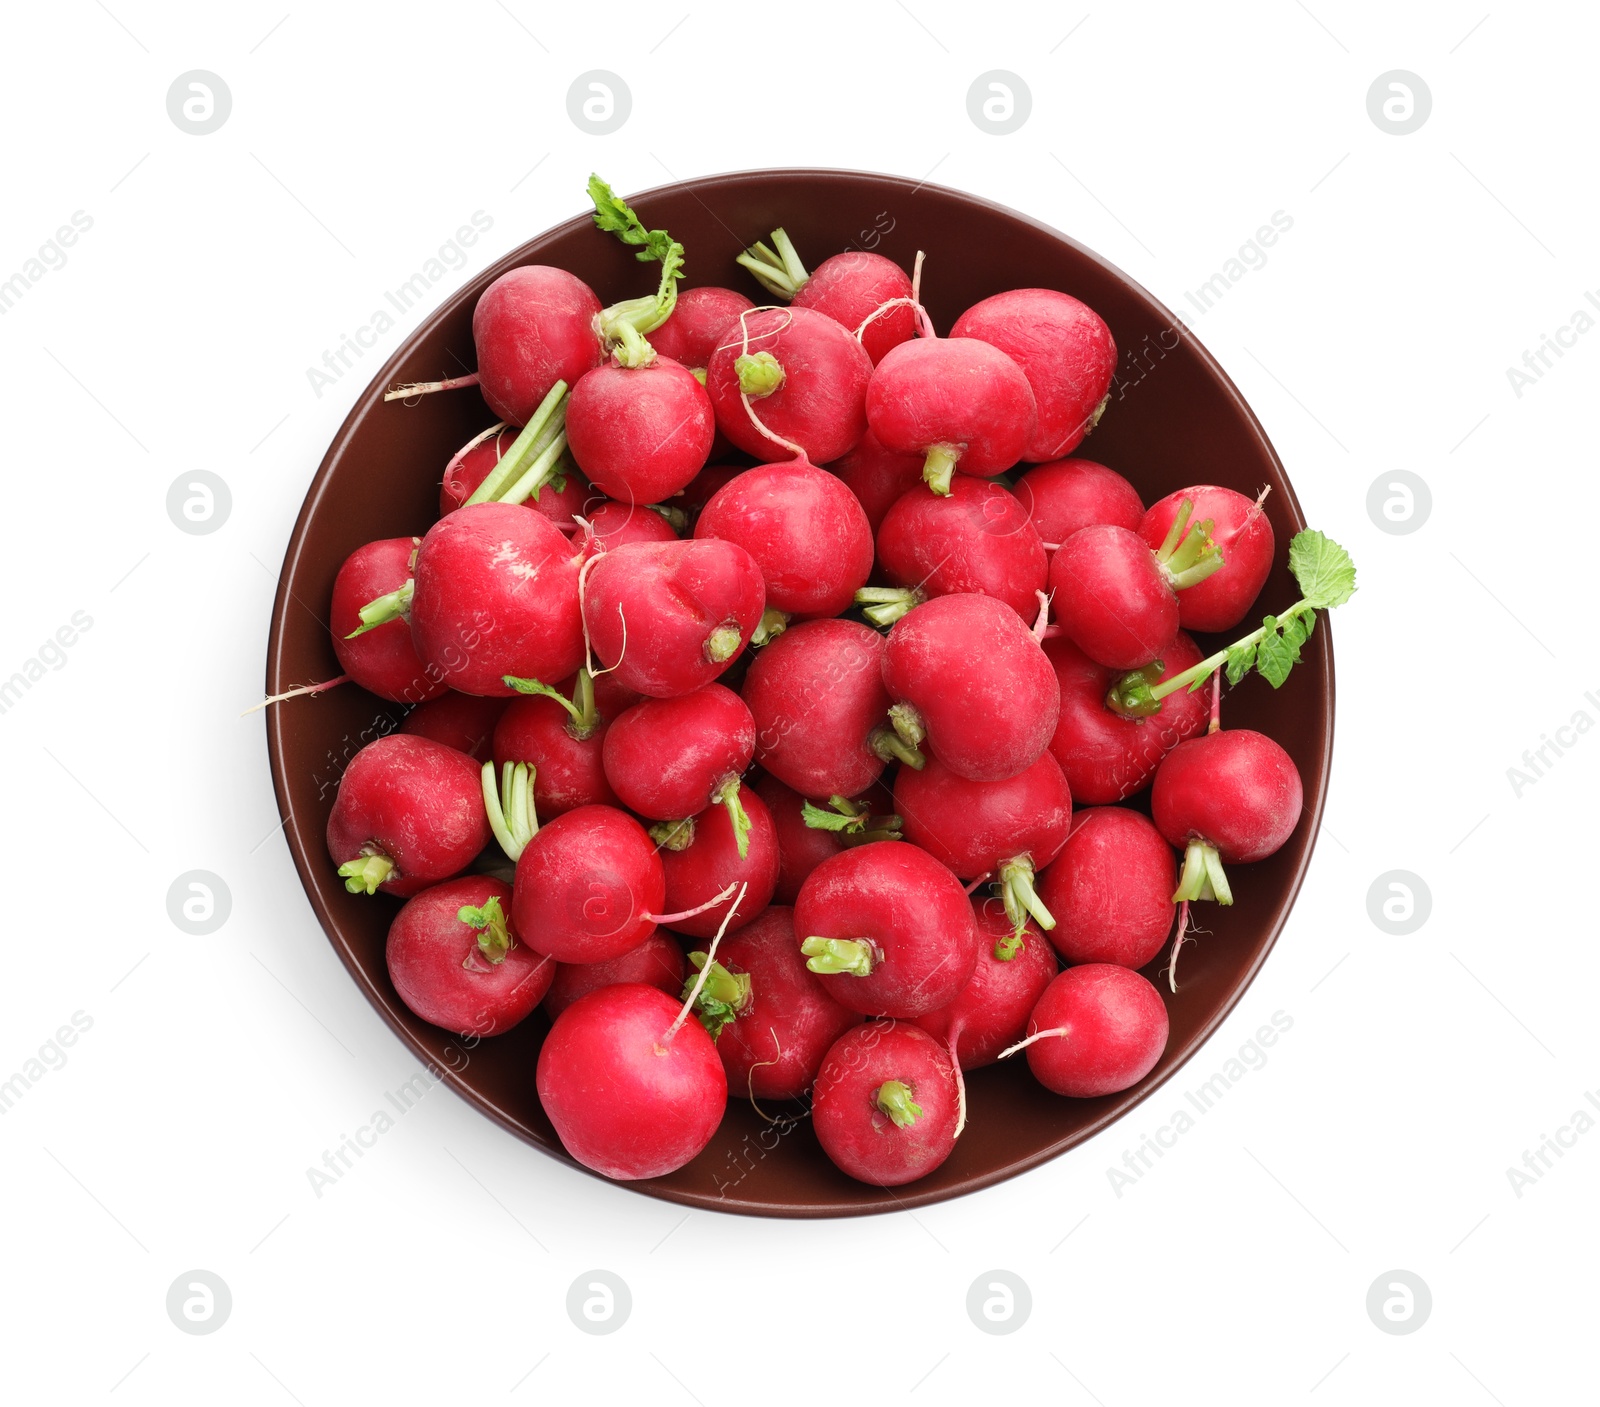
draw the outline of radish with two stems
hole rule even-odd
[[[1135,527],[1152,550],[1162,550],[1189,503],[1191,517],[1207,526],[1207,534],[1225,559],[1223,565],[1210,575],[1180,591],[1178,596],[1180,625],[1189,631],[1216,632],[1233,629],[1252,608],[1270,572],[1275,554],[1275,535],[1262,506],[1268,490],[1255,499],[1217,485],[1197,485],[1169,495],[1152,506]]]
[[[1095,1098],[1118,1093],[1134,1086],[1152,1070],[1165,1050],[1169,1032],[1169,1016],[1158,991],[1146,978],[1128,968],[1112,964],[1090,963],[1072,967],[1056,976],[1041,995],[1028,1021],[1028,1036],[1002,1053],[1002,1059],[1024,1049],[1031,1070],[1040,1083],[1057,1094],[1077,1098]]]

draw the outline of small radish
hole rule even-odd
[[[679,290],[673,310],[665,321],[648,334],[648,340],[658,353],[692,370],[704,370],[730,324],[735,323],[740,315],[756,306],[745,295],[723,287],[707,286]]]
[[[518,934],[536,951],[566,963],[602,961],[620,956],[649,937],[661,912],[666,884],[656,847],[639,823],[617,808],[586,805],[557,817],[539,829],[523,850],[517,863],[512,915]]]
[[[663,500],[685,488],[703,468],[711,451],[716,421],[705,389],[689,370],[671,358],[657,356],[647,342],[637,350],[620,350],[611,361],[587,373],[572,389],[564,423],[573,458],[595,488],[619,502],[643,506]]]
[[[833,318],[856,336],[875,365],[891,347],[912,338],[915,328],[912,279],[887,257],[862,250],[850,250],[824,260],[815,271],[807,272],[784,229],[773,230],[771,246],[758,241],[735,261],[750,271],[768,292],[797,306],[809,308]]]
[[[1146,513],[1137,490],[1121,475],[1103,465],[1087,459],[1069,458],[1040,464],[1019,477],[1013,489],[1051,552],[1083,527],[1108,524],[1139,532]]]
[[[1056,675],[1037,640],[1008,605],[979,593],[942,596],[914,608],[894,625],[886,641],[883,674],[888,693],[898,702],[891,710],[892,726],[910,757],[921,742],[953,772],[969,780],[999,780],[1022,773],[1045,749],[1054,734],[1061,704]]]
[[[494,1036],[515,1027],[541,1002],[551,984],[556,964],[520,944],[508,921],[511,887],[488,876],[468,876],[429,888],[407,901],[391,924],[386,943],[386,962],[394,987],[409,1009],[425,1021],[463,1035]]]
[[[603,987],[574,1002],[555,1021],[539,1052],[536,1076],[537,1096],[567,1151],[582,1165],[613,1179],[632,1180],[665,1176],[687,1163],[703,1150],[721,1122],[727,1099],[727,1080],[715,1047],[699,1021],[678,1022],[679,1002],[650,985],[626,983]]]
[[[1179,593],[1180,623],[1186,630],[1208,632],[1232,630],[1252,608],[1270,572],[1275,553],[1274,531],[1262,508],[1267,489],[1255,501],[1233,490],[1213,485],[1197,485],[1169,495],[1152,506],[1135,528],[1152,549],[1160,549],[1173,531],[1186,501],[1192,505],[1190,515],[1209,524],[1209,535],[1225,558],[1224,565],[1213,574]]]
[[[1165,1049],[1170,1028],[1166,1007],[1154,986],[1139,973],[1115,964],[1092,963],[1070,968],[1054,978],[1037,1003],[1028,1023],[1028,1038],[1002,1053],[1003,1057],[1025,1048],[1030,1069],[1040,1082],[1055,1093],[1076,1098],[1094,1098],[1118,1093],[1135,1085],[1153,1069]]]
[[[722,925],[731,935],[759,917],[771,901],[777,879],[779,862],[776,833],[770,812],[754,790],[744,790],[740,810],[744,824],[737,830],[729,808],[714,806],[681,820],[662,822],[650,828],[651,838],[658,843],[665,877],[664,907],[690,916],[668,921],[673,931],[702,939],[711,937]],[[730,908],[738,895],[736,914],[729,918]]]
[[[899,453],[886,450],[869,430],[852,450],[825,467],[838,476],[855,495],[866,513],[870,527],[875,536],[887,512],[906,492],[922,483],[923,455],[915,453]]]
[[[1143,668],[1157,658],[1175,637],[1180,621],[1179,594],[1224,567],[1224,556],[1209,537],[1210,522],[1189,525],[1192,506],[1186,499],[1161,545],[1152,549],[1138,533],[1107,523],[1081,529],[1063,542],[1050,560],[1049,581],[1060,630],[1088,656],[1105,666],[1126,670]]]
[[[1053,756],[1046,750],[1028,768],[1006,780],[977,782],[962,779],[934,757],[921,769],[901,768],[894,783],[895,812],[902,817],[905,836],[966,881],[989,876],[1019,937],[1030,916],[1045,931],[1054,927],[1055,920],[1035,889],[1035,876],[1053,862],[1066,844],[1071,824],[1071,799],[1067,781]]]
[[[751,664],[741,693],[754,719],[756,759],[766,771],[804,796],[856,795],[871,786],[882,773],[889,750],[876,751],[875,742],[885,730],[891,701],[882,681],[883,636],[860,622],[837,619],[810,621],[791,627],[763,648]]]
[[[573,964],[552,962],[554,976],[542,1004],[544,1012],[552,1021],[577,1000],[602,987],[625,983],[637,983],[652,986],[673,996],[680,994],[688,967],[679,944],[663,931],[657,930],[644,942],[615,958],[598,962]]]
[[[864,1014],[911,1018],[946,1005],[969,980],[977,958],[978,934],[964,888],[945,866],[917,847],[898,841],[881,841],[850,848],[817,866],[802,887],[795,906],[795,924],[810,970],[822,974],[826,989],[839,1003]]]
[[[463,506],[496,468],[517,437],[517,431],[502,424],[474,440],[449,462],[441,482],[440,517]],[[582,512],[590,491],[582,476],[575,469],[559,466],[555,476],[541,485],[540,491],[530,493],[524,503],[549,518],[563,533],[571,535],[576,529],[576,516]]]
[[[865,402],[873,363],[854,337],[830,317],[808,309],[771,309],[748,311],[727,328],[707,367],[706,389],[715,408],[718,426],[735,446],[761,460],[772,461],[802,454],[813,463],[826,463],[851,450],[867,430]]]
[[[679,540],[679,535],[664,514],[653,507],[644,507],[607,500],[593,507],[585,509],[580,542],[584,556],[589,557],[636,542],[670,542]]]
[[[534,798],[539,816],[550,818],[586,805],[617,805],[617,797],[605,776],[601,754],[609,722],[596,705],[593,679],[581,668],[570,684],[552,688],[537,680],[509,677],[513,687],[522,695],[507,704],[493,733],[492,755],[497,765],[525,763],[533,770]]]
[[[902,589],[869,587],[857,593],[857,601],[867,605],[867,618],[886,626],[920,601],[931,597],[967,592],[983,593],[1005,602],[1031,623],[1038,611],[1038,594],[1046,585],[1047,561],[1041,538],[1022,503],[1000,483],[962,476],[952,482],[948,495],[942,498],[920,482],[890,508],[877,533],[878,559],[886,575]]]
[[[714,495],[701,512],[695,527],[696,539],[717,538],[746,548],[761,568],[765,584],[767,610],[802,617],[834,616],[847,609],[872,570],[873,540],[867,517],[858,500],[837,477],[800,458],[765,465],[740,474]]]
[[[1098,805],[1125,800],[1148,785],[1166,752],[1205,728],[1209,710],[1204,693],[1176,692],[1147,717],[1127,709],[1114,692],[1123,685],[1116,670],[1097,664],[1064,637],[1045,641],[1044,650],[1060,685],[1060,717],[1049,747],[1066,774],[1074,799],[1083,804]],[[1180,630],[1159,661],[1128,677],[1145,686],[1177,677],[1200,660],[1200,651],[1189,636]]]
[[[930,1174],[949,1157],[956,1143],[960,1104],[955,1070],[941,1045],[918,1027],[879,1019],[848,1031],[834,1043],[821,1065],[813,1089],[813,1122],[819,1143],[836,1166],[859,1181],[878,1186],[900,1186]]]
[[[874,371],[867,396],[866,415],[873,435],[890,451],[924,455],[924,479],[936,494],[947,494],[954,470],[986,479],[1009,469],[1019,461],[1033,431],[1036,416],[1033,394],[1018,363],[986,342],[964,337],[935,338],[929,325],[923,337],[894,346]]]
[[[1035,461],[1053,460],[1072,451],[1095,426],[1106,405],[1119,354],[1109,328],[1094,310],[1070,295],[1055,290],[1028,288],[1008,290],[980,301],[962,314],[951,328],[951,338],[977,338],[1008,354],[1024,370],[1037,404],[1037,422],[1021,457]]]
[[[653,698],[684,695],[714,680],[743,649],[761,619],[765,600],[761,569],[742,547],[716,539],[654,544],[634,543],[603,553],[585,567],[582,614],[597,656],[623,685]]]
[[[478,765],[457,749],[420,737],[392,734],[371,742],[357,752],[344,772],[327,822],[328,851],[350,893],[385,893],[405,898],[463,871],[490,840]]]
[[[1150,820],[1139,812],[1109,805],[1081,812],[1058,859],[1044,873],[1038,892],[1057,922],[1049,934],[1050,941],[1068,963],[1112,963],[1136,970],[1157,956],[1172,929],[1175,910],[1171,896],[1178,875],[1173,851]]]
[[[329,615],[333,647],[342,669],[350,679],[370,692],[390,701],[418,703],[438,697],[449,688],[444,674],[426,666],[418,656],[407,620],[394,615],[368,626],[361,615],[368,604],[405,590],[411,581],[411,562],[421,540],[404,537],[374,541],[359,548],[346,559],[335,578]]]
[[[740,777],[750,766],[755,744],[755,726],[748,708],[737,694],[715,682],[691,693],[672,698],[644,700],[618,715],[605,734],[601,755],[607,780],[625,806],[653,820],[674,821],[696,816],[713,804],[723,806],[731,820],[740,859],[747,857],[750,822],[741,799]],[[770,851],[775,867],[775,845],[770,842],[770,821],[767,817]]]
[[[842,1007],[829,996],[821,980],[807,969],[795,936],[792,909],[772,906],[721,943],[715,960],[703,952],[690,953],[690,962],[698,972],[710,963],[711,971],[696,1000],[696,1013],[714,1040],[733,1093],[756,1099],[794,1099],[802,1097],[814,1080],[823,1058],[837,1038],[862,1021],[860,1014]]]
[[[454,747],[481,763],[491,757],[494,729],[507,705],[508,700],[475,696],[448,690],[443,694],[411,710],[398,728],[402,734],[422,737]]]

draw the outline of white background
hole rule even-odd
[[[80,609],[94,625],[1,720],[9,920],[0,1004],[0,1076],[20,1067],[78,1010],[93,1026],[0,1120],[6,1215],[0,1375],[15,1401],[328,1403],[552,1398],[716,1404],[826,1393],[878,1401],[1263,1402],[1556,1401],[1588,1380],[1600,1133],[1586,1136],[1519,1198],[1506,1173],[1600,1086],[1594,915],[1577,889],[1592,867],[1593,734],[1516,797],[1505,770],[1600,692],[1592,656],[1593,390],[1600,335],[1584,338],[1519,398],[1506,372],[1598,289],[1592,98],[1597,23],[1574,7],[1297,3],[1031,8],[920,0],[766,7],[499,3],[269,6],[74,0],[8,11],[2,280],[81,209],[94,226],[0,318],[7,454],[0,676],[9,676]],[[1161,1096],[1071,1156],[989,1192],[915,1213],[810,1225],[685,1212],[564,1169],[437,1091],[318,1200],[305,1172],[416,1069],[349,980],[317,927],[277,830],[257,697],[269,608],[288,529],[331,433],[410,321],[319,399],[305,373],[479,209],[494,226],[432,298],[581,205],[592,167],[625,192],[714,171],[778,164],[851,166],[926,177],[1022,208],[1103,252],[1175,309],[1280,209],[1293,229],[1194,326],[1262,417],[1314,522],[1353,551],[1361,591],[1340,613],[1338,755],[1323,841],[1287,932],[1232,1019]],[[1201,1124],[1119,1199],[1106,1171],[1280,1009],[1294,1027]],[[627,1280],[633,1316],[610,1337],[580,1334],[564,1311],[568,1284],[596,1266]],[[234,98],[228,123],[204,138],[178,130],[164,104],[174,77],[196,67],[222,75]],[[998,1266],[1031,1286],[1032,1318],[1010,1336],[978,1333],[964,1309],[973,1278]],[[223,876],[234,910],[216,935],[191,938],[167,919],[167,886],[191,868]],[[234,1310],[210,1337],[179,1334],[164,1309],[169,1284],[194,1267],[226,1280]],[[615,135],[585,135],[566,116],[567,86],[595,67],[624,77],[634,110]],[[1374,1278],[1400,1267],[1432,1288],[1432,1318],[1408,1337],[1380,1334],[1364,1308]],[[213,536],[185,536],[166,517],[168,484],[202,468],[228,482],[232,516]],[[1019,132],[994,137],[968,118],[966,90],[988,68],[1022,75],[1034,106]],[[1368,118],[1367,88],[1391,68],[1421,74],[1434,100],[1423,128],[1394,137]],[[1393,938],[1368,918],[1372,880],[1397,868],[1424,878],[1434,907],[1418,933]],[[1365,508],[1370,484],[1404,468],[1431,486],[1432,517],[1413,535],[1380,532]]]

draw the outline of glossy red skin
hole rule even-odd
[[[508,427],[472,449],[446,473],[441,483],[440,516],[445,515],[464,505],[514,442],[519,430]],[[582,512],[591,492],[581,475],[571,472],[565,474],[560,489],[548,484],[535,496],[525,500],[525,506],[543,515],[565,534],[570,535],[578,529],[574,517]]]
[[[411,625],[419,656],[463,693],[504,697],[512,693],[502,676],[560,679],[572,674],[585,658],[578,595],[579,552],[546,518],[515,505],[487,502],[456,510],[431,527],[416,555]]]
[[[430,739],[458,749],[480,763],[492,756],[492,740],[495,727],[507,704],[507,700],[486,698],[448,690],[440,696],[420,705],[407,714],[399,729],[401,733]]]
[[[336,867],[358,858],[367,844],[393,861],[395,868],[378,890],[404,898],[460,873],[489,842],[491,835],[483,803],[478,765],[457,749],[424,738],[395,733],[378,739],[359,749],[344,772],[326,827],[328,852]]]
[[[610,720],[645,696],[637,691],[619,682],[615,672],[602,672],[592,676],[596,708],[603,718]],[[574,677],[559,686],[569,697],[573,696]]]
[[[513,920],[529,946],[566,964],[611,960],[643,942],[655,931],[655,922],[644,915],[662,913],[665,880],[655,845],[636,820],[616,808],[587,805],[559,816],[542,826],[517,862],[513,899]]]
[[[585,583],[584,609],[595,654],[621,685],[656,698],[684,695],[718,678],[740,653],[718,662],[706,655],[707,639],[722,625],[739,628],[742,652],[764,609],[765,591],[760,568],[745,550],[732,543],[708,540],[629,544],[601,554],[589,570]]]
[[[1032,391],[1019,365],[986,342],[955,337],[934,339],[921,338],[901,343],[886,354],[873,375],[866,406],[868,423],[881,445],[894,452],[923,453],[936,444],[964,445],[955,469],[966,474],[991,478],[1018,463],[1033,431],[1035,412]]]
[[[1153,551],[1161,546],[1184,498],[1194,501],[1190,523],[1212,520],[1211,538],[1223,553],[1224,565],[1202,581],[1178,593],[1180,622],[1184,629],[1206,632],[1230,631],[1239,624],[1254,605],[1271,570],[1275,554],[1275,535],[1267,517],[1258,502],[1230,489],[1212,485],[1198,485],[1173,493],[1150,507],[1137,528]]]
[[[772,817],[779,858],[778,873],[773,894],[773,903],[792,906],[804,881],[817,866],[845,848],[833,832],[805,825],[802,808],[807,800],[771,775],[761,775],[752,788],[762,799]]]
[[[996,1062],[1002,1050],[1021,1040],[1036,1002],[1059,969],[1053,949],[1031,922],[1023,929],[1022,945],[1009,960],[996,957],[996,946],[1013,938],[1013,928],[1000,900],[990,897],[973,897],[972,906],[980,932],[978,960],[971,978],[949,1005],[916,1018],[914,1023],[951,1051],[965,1072]]]
[[[1048,939],[1068,963],[1112,963],[1137,970],[1160,953],[1172,929],[1176,909],[1170,898],[1178,883],[1176,856],[1155,826],[1141,813],[1120,807],[1098,807],[1080,813],[1063,850],[1038,883],[1038,894],[1057,922]]]
[[[571,391],[565,422],[571,454],[594,487],[619,502],[646,505],[666,499],[686,487],[706,464],[716,427],[710,399],[692,372],[669,358],[659,356],[647,366],[629,367],[608,363],[589,372]]]
[[[771,907],[719,945],[715,959],[731,972],[751,975],[751,996],[740,1014],[722,1029],[715,1042],[735,1098],[747,1095],[755,1099],[793,1099],[801,1097],[811,1085],[829,1048],[844,1032],[861,1023],[862,1016],[835,1003],[800,955],[791,908]]]
[[[1025,372],[1037,404],[1037,422],[1022,457],[1034,461],[1052,460],[1072,451],[1092,429],[1094,413],[1108,393],[1117,362],[1117,347],[1107,324],[1087,305],[1064,292],[1042,289],[1014,289],[983,300],[958,317],[950,336],[982,339],[1008,354]]]
[[[878,1186],[899,1186],[924,1177],[940,1166],[955,1148],[959,1098],[953,1067],[942,1045],[916,1026],[890,1021],[873,1021],[841,1035],[822,1062],[813,1089],[813,1123],[821,1148],[842,1171],[862,1182]],[[906,1128],[899,1128],[873,1101],[878,1088],[892,1079],[908,1085],[922,1114]]]
[[[557,965],[518,942],[512,929],[513,945],[498,963],[491,964],[479,951],[477,931],[457,917],[463,906],[479,907],[495,897],[510,921],[511,887],[489,876],[468,876],[428,888],[406,902],[391,924],[386,943],[386,960],[391,979],[404,1004],[424,1021],[462,1035],[493,1036],[509,1030],[525,1019],[547,994]]]
[[[1070,1035],[1045,1037],[1025,1050],[1034,1077],[1055,1093],[1076,1098],[1093,1098],[1121,1092],[1140,1082],[1158,1062],[1168,1040],[1169,1022],[1166,1008],[1156,988],[1140,974],[1119,965],[1092,963],[1070,968],[1054,978],[1038,1001],[1029,1021],[1026,1034],[1066,1027]]]
[[[866,513],[870,526],[875,536],[887,512],[902,495],[922,482],[924,459],[923,454],[894,452],[885,449],[870,430],[852,450],[826,467],[838,476],[855,495]]]
[[[758,918],[771,902],[777,878],[779,861],[776,833],[772,817],[757,792],[741,789],[741,800],[750,823],[746,858],[739,859],[732,821],[725,806],[714,805],[694,817],[693,842],[681,852],[664,846],[660,853],[666,880],[665,910],[670,913],[685,912],[711,900],[731,884],[748,886],[725,932],[732,934]],[[709,939],[718,931],[738,895],[737,889],[733,896],[702,914],[670,924],[672,931],[700,939]]]
[[[431,672],[417,654],[408,622],[398,617],[351,639],[345,637],[361,627],[360,608],[402,587],[411,577],[410,562],[418,540],[408,537],[377,540],[360,547],[345,560],[336,577],[331,598],[329,621],[333,647],[343,672],[361,687],[389,701],[417,703],[437,697],[448,690],[448,683],[441,673]]]
[[[554,975],[542,1005],[546,1014],[552,1021],[581,997],[602,987],[625,983],[647,984],[679,999],[689,966],[678,943],[660,929],[641,944],[616,958],[600,962],[576,964],[551,963]]]
[[[620,713],[605,733],[602,756],[607,781],[626,807],[654,820],[674,820],[696,815],[712,804],[712,795],[728,778],[740,776],[750,766],[755,744],[755,727],[749,710],[738,694],[715,682],[691,693],[667,699],[646,699]]]
[[[706,388],[715,409],[718,426],[733,445],[762,461],[786,460],[795,452],[759,433],[742,403],[735,361],[747,349],[743,331],[748,329],[748,353],[769,352],[784,367],[784,382],[770,394],[750,400],[751,409],[768,430],[802,449],[813,464],[825,463],[849,451],[865,434],[867,386],[873,372],[871,360],[856,339],[831,317],[811,309],[796,307],[754,312],[728,326],[708,364]]]
[[[1151,798],[1152,817],[1168,842],[1183,849],[1192,838],[1202,840],[1216,848],[1225,863],[1250,863],[1269,857],[1284,844],[1297,826],[1303,807],[1302,782],[1293,761],[1282,747],[1265,735],[1246,729],[1228,729],[1188,740],[1169,752],[1157,772]]]
[[[768,606],[802,618],[838,615],[853,603],[855,591],[865,584],[873,566],[873,540],[870,525],[858,500],[837,477],[799,458],[747,470],[718,491],[702,509],[693,531],[697,539],[716,538],[737,543],[750,553],[762,570]]]
[[[662,325],[648,334],[647,339],[659,354],[690,368],[705,368],[729,324],[736,322],[739,315],[755,306],[747,296],[730,289],[714,286],[679,290],[672,313]]]
[[[607,500],[585,509],[584,516],[589,526],[581,540],[581,547],[586,558],[635,542],[669,542],[679,540],[678,535],[662,515],[649,508]]]
[[[900,841],[878,841],[846,849],[815,868],[802,887],[795,906],[795,928],[801,941],[810,936],[871,941],[882,955],[865,977],[846,973],[819,974],[819,979],[835,1001],[864,1014],[911,1018],[948,1004],[970,978],[977,959],[978,935],[965,892],[951,872],[926,852]]]
[[[683,1166],[704,1149],[720,1123],[727,1101],[727,1082],[720,1059],[703,1026],[691,1017],[668,1041],[663,1038],[677,1016],[680,1003],[651,985],[617,983],[594,991],[568,1007],[554,1023],[540,1050],[535,1080],[540,1101],[568,1153],[581,1164],[616,1180],[661,1177]]]
[[[1048,562],[1042,540],[1021,502],[1001,484],[961,475],[953,477],[950,494],[942,498],[921,482],[910,489],[888,512],[877,533],[878,562],[894,584],[920,587],[930,597],[966,592],[983,593],[1005,602],[1030,624],[1040,609],[1036,593],[1045,589]]]
[[[602,360],[602,349],[593,322],[603,308],[595,293],[575,275],[554,266],[530,265],[508,271],[486,289],[475,306],[472,322],[481,395],[498,417],[517,427],[524,425],[558,379],[571,386]]]
[[[1083,527],[1108,524],[1139,532],[1145,510],[1136,488],[1118,473],[1094,461],[1080,458],[1068,458],[1041,464],[1021,475],[1013,491],[1024,507],[1043,541],[1058,546]]]
[[[874,365],[893,347],[913,337],[916,317],[910,304],[902,304],[875,318],[861,331],[863,322],[881,305],[893,299],[912,297],[912,282],[902,268],[884,256],[853,249],[823,260],[795,295],[791,306],[808,308],[834,318],[854,336],[861,329],[860,343]]]
[[[983,594],[961,594],[936,598],[914,608],[893,625],[886,643],[882,676],[892,698],[912,704],[921,714],[928,734],[925,748],[959,776],[972,780],[999,780],[1022,773],[1043,752],[1056,730],[1061,697],[1054,671],[1027,627],[1009,606]]]
[[[758,651],[749,668],[742,691],[756,728],[756,761],[780,781],[806,797],[853,796],[873,785],[886,766],[867,743],[872,730],[886,723],[890,699],[882,680],[883,636],[860,622],[832,619],[794,624]]]
[[[1149,784],[1166,753],[1186,739],[1204,730],[1209,720],[1209,694],[1206,688],[1192,693],[1183,689],[1163,699],[1159,713],[1146,718],[1129,718],[1112,711],[1104,702],[1112,685],[1122,672],[1096,664],[1064,637],[1046,641],[1044,651],[1060,683],[1060,716],[1049,747],[1066,776],[1075,799],[1079,804],[1100,805],[1127,799]],[[1186,670],[1203,658],[1190,636],[1180,631],[1162,655],[1163,679]]]
[[[498,768],[507,763],[524,762],[533,765],[535,809],[541,823],[584,805],[619,805],[618,798],[604,775],[602,751],[610,720],[603,718],[587,738],[573,736],[571,715],[558,702],[546,696],[532,695],[515,698],[507,705],[493,734],[493,758]],[[570,698],[570,687],[558,686]]]
[[[1063,631],[1086,654],[1105,666],[1123,670],[1141,668],[1159,657],[1171,643],[1179,627],[1178,597],[1140,534],[1109,524],[1084,528],[1067,539],[1051,557],[1049,575],[1055,619]]]
[[[1071,825],[1071,797],[1066,778],[1047,749],[1025,771],[1005,780],[976,782],[960,778],[936,758],[929,758],[921,770],[901,766],[894,783],[895,812],[902,817],[905,839],[923,848],[965,881],[996,870],[1003,861],[1027,855],[1038,871],[1051,864],[1066,843]]]

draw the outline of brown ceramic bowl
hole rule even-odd
[[[850,245],[879,251],[909,269],[919,248],[927,252],[924,299],[940,330],[978,299],[1018,285],[1057,287],[1085,300],[1107,319],[1122,355],[1112,403],[1083,452],[1125,473],[1149,502],[1189,483],[1216,482],[1254,495],[1264,484],[1280,560],[1258,603],[1263,611],[1297,599],[1284,559],[1291,534],[1305,526],[1295,494],[1264,431],[1228,377],[1174,316],[1116,267],[1052,229],[983,199],[903,178],[830,170],[773,170],[722,175],[667,186],[632,199],[646,224],[670,229],[688,248],[688,283],[722,283],[766,300],[733,259],[743,247],[781,223],[812,263]],[[715,1210],[794,1217],[851,1215],[923,1205],[989,1186],[1063,1153],[1133,1109],[1191,1057],[1239,1000],[1282,930],[1307,867],[1322,814],[1331,760],[1334,688],[1330,636],[1324,625],[1282,691],[1252,677],[1227,698],[1226,722],[1267,731],[1288,749],[1304,780],[1305,811],[1291,841],[1272,859],[1233,871],[1234,907],[1205,912],[1206,935],[1185,950],[1180,993],[1166,993],[1172,1034],[1162,1061],[1138,1087],[1113,1097],[1075,1102],[1044,1091],[1019,1059],[969,1075],[970,1124],[951,1158],[935,1174],[907,1187],[882,1191],[853,1181],[829,1163],[805,1120],[778,1132],[736,1097],[708,1149],[672,1176],[628,1185],[650,1195]],[[272,619],[267,676],[269,694],[338,674],[325,620],[334,575],[347,553],[371,539],[423,533],[436,517],[439,478],[452,451],[494,419],[474,390],[432,395],[410,405],[381,401],[389,385],[461,374],[475,364],[470,318],[478,296],[494,278],[520,263],[549,262],[577,273],[608,302],[653,288],[654,275],[581,214],[514,251],[454,295],[421,326],[360,396],[321,463],[288,545]],[[350,686],[269,710],[269,752],[287,839],[312,907],[351,975],[398,1036],[484,1113],[554,1158],[567,1158],[534,1092],[535,1060],[548,1023],[538,1012],[516,1031],[472,1046],[415,1018],[400,1002],[386,972],[383,942],[396,902],[346,893],[324,848],[324,828],[339,774],[354,749],[393,725],[400,711]]]

